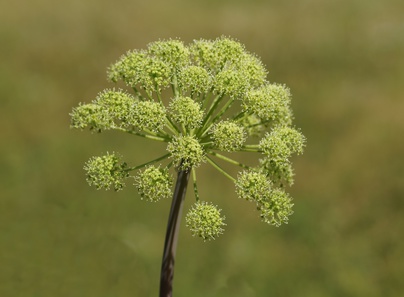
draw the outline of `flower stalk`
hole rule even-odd
[[[160,297],[171,297],[172,293],[175,259],[180,223],[183,206],[190,174],[191,170],[180,170],[178,173],[169,216],[168,221],[163,253],[160,283]]]

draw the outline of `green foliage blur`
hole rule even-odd
[[[308,141],[305,153],[295,158],[296,180],[290,191],[296,205],[289,224],[278,228],[262,223],[252,204],[236,198],[234,185],[209,166],[202,166],[198,178],[201,197],[220,206],[227,219],[226,231],[219,239],[208,243],[192,237],[183,220],[178,249],[174,282],[174,296],[246,296],[332,296],[404,296],[404,201],[404,2],[400,0],[377,0],[215,1],[145,1],[127,0],[107,1],[83,0],[55,1],[46,0],[16,1],[4,0],[0,5],[0,297],[157,296],[162,252],[170,200],[151,203],[142,201],[132,184],[119,193],[98,191],[86,184],[83,165],[91,156],[117,150],[131,166],[162,155],[164,145],[117,132],[94,134],[70,129],[69,111],[80,102],[89,102],[104,88],[113,86],[106,81],[106,68],[129,49],[145,48],[148,43],[159,39],[179,37],[187,43],[198,38],[212,39],[224,35],[239,39],[247,49],[261,57],[267,66],[271,82],[285,83],[292,91],[296,126],[301,128]],[[189,190],[185,207],[189,208],[195,198]]]

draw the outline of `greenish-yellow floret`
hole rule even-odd
[[[215,76],[214,83],[214,91],[218,94],[227,95],[231,98],[239,99],[243,97],[249,87],[249,77],[242,71],[232,68],[228,68],[230,69],[225,69],[220,72]]]

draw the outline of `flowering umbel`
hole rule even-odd
[[[115,130],[166,143],[167,154],[141,165],[130,167],[114,154],[90,158],[85,167],[88,183],[98,188],[121,190],[132,171],[140,170],[134,177],[134,183],[142,199],[153,202],[173,196],[173,182],[170,168],[192,172],[196,202],[185,217],[192,234],[206,240],[214,239],[223,232],[224,218],[217,207],[199,197],[196,178],[196,168],[208,163],[234,182],[238,197],[255,203],[263,222],[276,226],[286,223],[292,212],[292,199],[285,190],[287,185],[292,185],[294,175],[291,160],[292,154],[301,154],[305,145],[305,137],[292,123],[291,92],[285,85],[268,82],[266,69],[259,58],[246,50],[242,44],[232,38],[222,37],[215,40],[196,40],[187,46],[179,40],[167,40],[150,43],[145,50],[134,50],[126,53],[108,69],[108,79],[113,82],[123,81],[129,90],[108,89],[99,93],[91,103],[79,104],[71,113],[71,127],[98,132]],[[257,154],[257,164],[252,167],[230,157],[231,152],[249,152]],[[219,162],[228,162],[241,168],[239,174],[235,178],[223,169]]]

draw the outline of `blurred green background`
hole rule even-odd
[[[0,7],[0,296],[40,297],[55,296],[157,296],[162,249],[170,201],[151,204],[140,200],[133,186],[120,193],[97,191],[86,184],[82,166],[89,157],[110,151],[119,151],[130,164],[139,164],[161,154],[165,146],[119,133],[92,134],[69,129],[69,111],[81,101],[91,101],[102,88],[112,86],[106,82],[106,68],[128,49],[143,48],[153,40],[179,37],[187,43],[200,38],[210,39],[225,35],[239,39],[249,50],[261,56],[269,71],[269,80],[289,85],[292,91],[295,122],[309,139],[305,154],[295,159],[296,181],[290,191],[295,200],[295,212],[289,224],[278,228],[261,223],[253,205],[235,198],[233,185],[207,165],[199,173],[201,196],[220,205],[227,218],[227,231],[215,242],[203,243],[182,226],[174,282],[174,296],[311,296],[404,296],[404,236],[404,1],[381,0],[209,1],[140,1],[132,0],[102,1],[88,0],[52,1],[48,0],[14,1],[2,0]],[[190,190],[186,209],[194,199]]]

